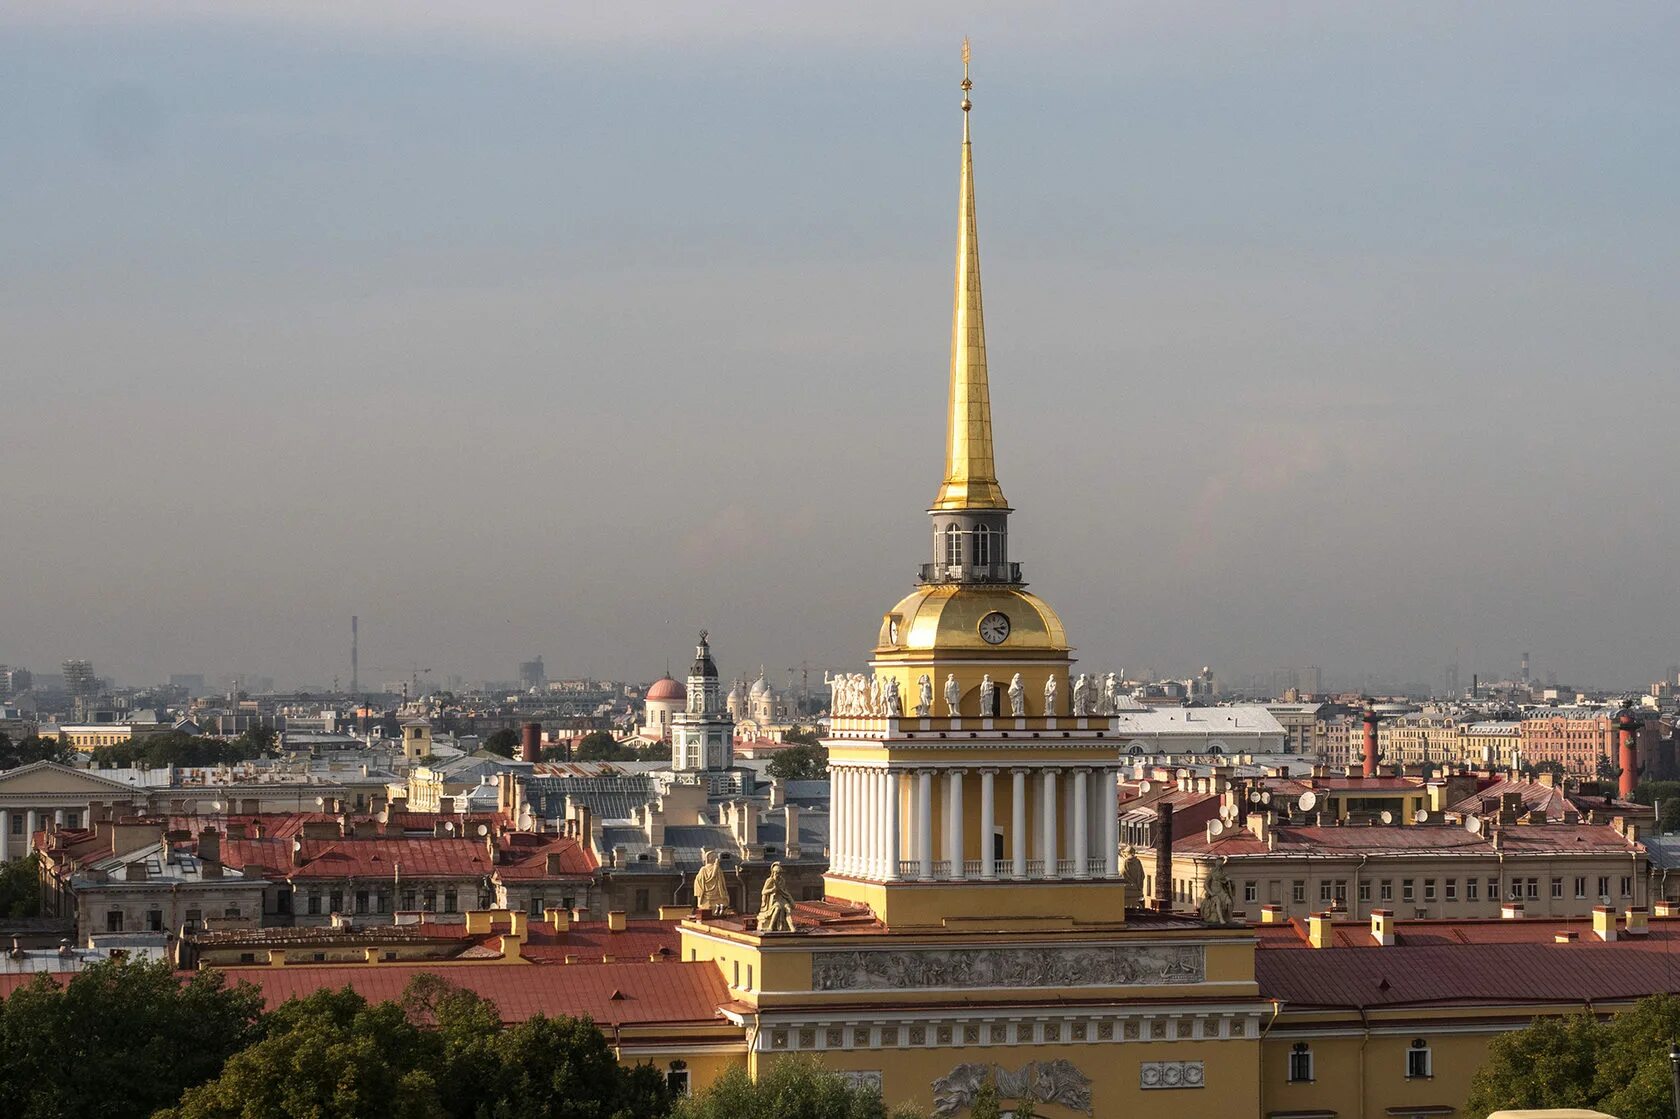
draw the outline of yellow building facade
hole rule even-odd
[[[1257,995],[1252,932],[1132,907],[1118,862],[1116,787],[1120,737],[1114,718],[1092,714],[1094,682],[1071,674],[1073,654],[1058,614],[1024,587],[1020,565],[1008,559],[1008,508],[996,475],[992,437],[965,77],[945,474],[931,508],[932,554],[915,588],[884,615],[868,675],[837,680],[828,746],[831,787],[830,864],[823,901],[798,905],[792,931],[763,931],[749,918],[693,919],[681,925],[683,960],[716,962],[736,1000],[723,1011],[744,1030],[752,1072],[790,1054],[816,1054],[830,1067],[939,1117],[967,1115],[976,1091],[990,1083],[1007,1104],[1030,1099],[1040,1115],[1200,1114],[1253,1115],[1259,1095],[1260,1036],[1272,1008]]]

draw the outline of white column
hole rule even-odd
[[[1042,772],[1042,842],[1043,874],[1045,878],[1057,878],[1058,840],[1058,826],[1059,822],[1056,784],[1057,770],[1045,768]]]
[[[61,829],[64,825],[65,815],[65,810],[61,808],[54,811],[54,824]]]
[[[1079,768],[1074,771],[1073,857],[1075,864],[1074,877],[1082,879],[1088,877],[1089,825],[1089,800],[1088,769]]]
[[[10,858],[11,814],[8,810],[0,809],[0,861],[4,861]]]
[[[885,862],[884,880],[897,881],[900,856],[900,783],[897,773],[889,769],[884,772],[882,786],[884,802],[882,815],[885,835],[885,848],[883,854]]]
[[[1011,877],[1018,880],[1023,879],[1027,876],[1027,793],[1026,770],[1015,768],[1012,772],[1012,860]]]
[[[1117,785],[1117,772],[1113,769],[1103,769],[1099,801],[1103,817],[1102,833],[1104,846],[1105,877],[1112,879],[1119,876],[1118,852]]]
[[[24,839],[23,857],[27,857],[31,853],[33,836],[39,827],[39,812],[35,809],[29,809],[27,815],[27,826]]]
[[[831,787],[829,811],[830,815],[830,872],[843,873],[848,855],[846,820],[846,769],[838,764],[830,764],[829,769]]]
[[[916,830],[917,842],[917,859],[919,863],[919,877],[924,880],[932,879],[934,875],[934,858],[932,816],[932,770],[922,769],[917,772]]]
[[[861,801],[862,787],[858,768],[849,766],[845,769],[845,783],[847,803],[845,829],[846,833],[847,857],[845,872],[850,875],[860,874],[863,866],[862,830],[859,826],[862,806]]]
[[[881,808],[883,797],[883,773],[873,770],[860,771],[860,782],[864,796],[865,818],[859,823],[867,845],[864,873],[869,877],[878,878],[885,876],[883,854],[885,846],[884,813]]]
[[[963,810],[963,783],[966,771],[959,769],[950,771],[944,809],[947,821],[949,877],[955,880],[965,879],[964,860],[965,841]]]
[[[993,856],[994,850],[995,816],[994,785],[995,770],[983,768],[980,772],[980,833],[981,877],[988,880],[995,878],[996,868]]]

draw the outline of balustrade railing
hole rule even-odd
[[[921,867],[919,860],[906,860],[900,859],[898,863],[898,876],[902,878],[920,877]]]
[[[1089,858],[1087,861],[1087,874],[1093,877],[1102,877],[1107,873],[1105,860],[1101,858]]]
[[[972,860],[963,860],[964,873],[967,878],[979,877],[984,873],[984,869],[982,865],[982,860],[976,859]]]
[[[1029,878],[1033,878],[1042,877],[1044,872],[1044,861],[1041,859],[1028,859],[1026,863],[1026,873]]]
[[[1056,861],[1057,874],[1061,877],[1072,877],[1076,872],[1076,860],[1070,859],[1060,859]]]

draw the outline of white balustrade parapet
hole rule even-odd
[[[964,873],[966,877],[978,877],[983,873],[982,860],[976,859],[963,861]]]

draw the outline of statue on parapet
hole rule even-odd
[[[985,674],[979,686],[979,693],[980,713],[982,717],[990,717],[995,714],[996,686],[989,674]]]
[[[1044,715],[1048,717],[1057,715],[1058,686],[1058,679],[1053,673],[1047,678],[1044,689]]]
[[[1013,717],[1024,717],[1026,713],[1025,706],[1025,690],[1022,675],[1018,672],[1013,675],[1007,692]]]
[[[792,917],[794,903],[784,881],[780,862],[774,862],[761,890],[761,903],[757,917],[756,927],[758,932],[794,932]]]
[[[961,688],[954,673],[949,673],[944,686],[944,699],[947,710],[947,716],[955,718],[960,715]]]
[[[1227,925],[1232,923],[1234,908],[1234,893],[1231,882],[1225,871],[1222,859],[1214,863],[1204,884],[1204,894],[1199,909],[1202,919],[1210,924]]]
[[[703,863],[694,880],[695,906],[702,918],[726,916],[730,909],[730,896],[720,863],[720,852],[708,849],[703,854]]]
[[[903,714],[901,694],[898,681],[896,677],[888,677],[883,690],[884,713],[887,717],[900,718]]]
[[[1073,712],[1074,716],[1086,716],[1090,714],[1091,696],[1090,678],[1082,672],[1076,679],[1072,692]]]
[[[926,673],[919,675],[918,684],[918,702],[915,712],[918,717],[930,717],[933,703],[933,688],[930,676]]]

